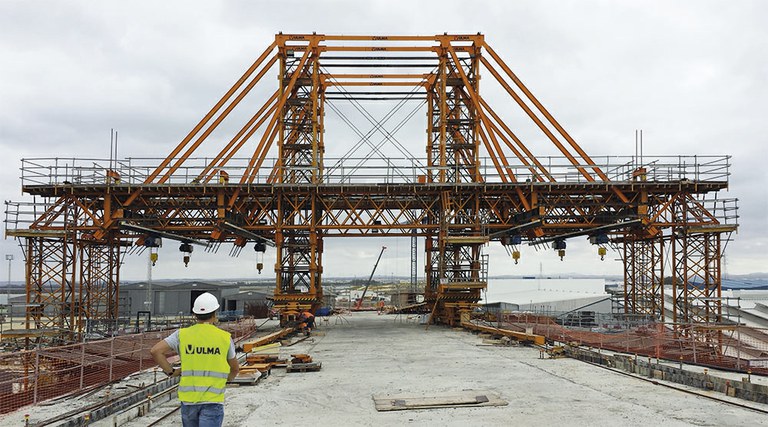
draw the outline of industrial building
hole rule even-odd
[[[150,285],[145,282],[139,282],[122,285],[119,290],[120,312],[126,314],[134,314],[140,311],[150,311],[152,315],[186,315],[190,313],[195,298],[205,292],[210,292],[221,300],[223,291],[229,288],[230,292],[237,292],[237,287],[216,285],[206,282],[191,281],[178,283],[174,282],[157,282]]]
[[[229,282],[197,281],[158,281],[150,285],[146,282],[137,282],[121,285],[119,293],[121,312],[127,315],[149,310],[155,315],[171,316],[181,314],[186,315],[191,313],[191,308],[195,298],[201,294],[207,292],[211,293],[219,299],[223,310],[228,311],[243,310],[247,302],[260,303],[266,303],[266,294],[262,292],[242,292],[240,284]],[[150,293],[152,302],[151,311],[148,302]]]
[[[610,294],[606,292],[605,279],[551,278],[526,278],[524,279],[498,279],[490,280],[484,303],[490,304],[499,303],[514,303],[517,311],[523,311],[555,315],[575,310],[588,306],[594,311],[605,313],[611,313]]]

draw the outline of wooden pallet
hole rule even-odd
[[[272,368],[272,364],[270,363],[256,363],[252,364],[248,364],[240,367],[241,370],[257,370],[263,372],[268,371]]]
[[[319,362],[314,362],[310,363],[293,363],[285,367],[287,372],[311,372],[320,371],[322,364]]]
[[[249,372],[243,372],[241,371],[232,381],[228,381],[228,384],[234,384],[240,386],[254,385],[258,383],[262,377],[260,372],[257,371],[253,373]]]
[[[248,364],[257,363],[264,363],[279,362],[279,356],[274,354],[246,354],[246,361]]]
[[[303,364],[310,363],[312,362],[312,358],[310,355],[306,354],[292,354],[291,357],[291,362],[295,364]]]
[[[284,367],[288,363],[288,359],[280,359],[276,357],[259,358],[253,357],[247,357],[245,366],[255,366],[262,370],[266,369],[270,369],[274,367]]]

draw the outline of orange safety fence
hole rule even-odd
[[[18,352],[0,354],[0,413],[7,413],[28,405],[74,393],[85,391],[123,378],[133,373],[156,366],[149,352],[150,348],[160,340],[171,334],[174,330],[166,330],[119,336],[112,338],[63,346],[42,348]],[[252,319],[245,319],[238,322],[221,323],[220,327],[230,332],[235,341],[250,336],[256,331],[256,322]]]
[[[698,325],[674,328],[661,322],[614,329],[602,327],[586,328],[573,328],[560,325],[551,317],[538,315],[520,314],[505,314],[500,316],[499,326],[513,330],[543,335],[550,341],[569,343],[607,350],[713,367],[721,369],[768,375],[768,329],[755,328],[737,324],[721,325]]]

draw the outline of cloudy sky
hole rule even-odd
[[[396,1],[147,1],[113,2],[0,0],[0,191],[4,200],[24,200],[18,177],[22,157],[108,157],[110,128],[119,129],[121,157],[164,157],[268,45],[276,32],[380,35],[399,34],[482,33],[500,55],[591,156],[634,154],[634,129],[644,129],[645,155],[732,155],[731,189],[720,197],[739,198],[740,231],[727,250],[726,274],[767,272],[768,180],[766,164],[768,77],[768,2],[756,1]],[[520,265],[514,265],[499,244],[489,247],[492,275],[519,274],[621,274],[621,265],[612,254],[600,263],[594,249],[581,240],[570,242],[565,262],[550,251],[538,252],[526,247]],[[325,276],[367,276],[381,245],[389,246],[378,272],[383,275],[409,275],[409,240],[326,240]],[[274,277],[270,267],[260,276],[254,272],[255,255],[245,251],[238,259],[196,251],[189,269],[179,271],[180,255],[173,244],[163,249],[153,275],[157,278],[203,277]],[[145,258],[128,257],[123,279],[145,279],[147,272]],[[412,145],[414,153],[423,153],[423,130],[409,125],[397,138]],[[15,241],[2,240],[2,252],[15,254],[12,280],[23,280],[21,253]],[[264,263],[271,267],[275,255],[268,252]],[[329,125],[339,121],[329,113]]]

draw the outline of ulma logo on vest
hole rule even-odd
[[[194,347],[190,343],[186,347],[185,354],[201,354],[205,355],[207,354],[216,355],[220,355],[220,349],[216,347]]]

